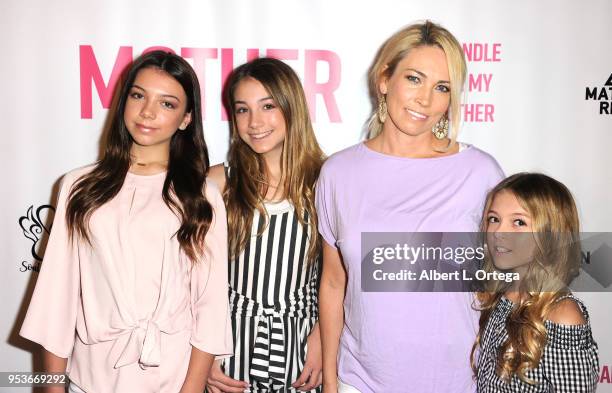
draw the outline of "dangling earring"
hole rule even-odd
[[[445,113],[441,118],[432,128],[432,132],[436,139],[441,140],[448,136],[449,123],[447,114]]]
[[[385,95],[381,95],[379,98],[378,103],[378,113],[377,111],[379,121],[384,124],[385,121],[387,116],[387,107],[385,97]]]

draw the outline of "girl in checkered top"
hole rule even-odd
[[[479,332],[472,351],[471,359],[479,392],[595,392],[598,376],[598,362],[597,345],[593,339],[588,314],[584,304],[569,291],[568,285],[577,274],[580,266],[579,224],[577,210],[570,192],[563,184],[545,175],[521,173],[505,179],[489,193],[486,203],[481,228],[486,234],[486,247],[485,270],[518,273],[518,279],[509,283],[502,280],[491,280],[485,284],[485,291],[477,294],[478,307],[481,311]]]

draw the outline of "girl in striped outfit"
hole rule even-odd
[[[229,77],[225,91],[226,106],[230,115],[231,137],[228,163],[211,168],[211,176],[224,192],[224,198],[228,212],[230,301],[234,336],[235,352],[232,358],[215,363],[207,384],[211,392],[270,392],[320,391],[321,375],[321,354],[318,322],[317,293],[320,247],[314,203],[314,188],[323,160],[323,154],[316,141],[310,120],[303,90],[297,75],[291,68],[278,60],[263,57],[240,66]]]

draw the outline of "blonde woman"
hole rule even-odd
[[[410,25],[393,35],[382,46],[369,72],[370,89],[375,102],[370,124],[371,139],[332,155],[323,166],[317,186],[317,208],[320,232],[323,238],[323,267],[320,291],[320,322],[323,348],[324,392],[337,392],[474,392],[469,360],[470,349],[477,330],[477,314],[471,307],[472,295],[464,293],[366,293],[361,290],[361,232],[472,232],[477,230],[486,194],[504,175],[493,157],[473,146],[457,142],[462,91],[466,73],[466,65],[461,46],[449,31],[431,22]]]
[[[485,263],[485,270],[515,273],[520,277],[512,283],[501,281],[490,281],[486,292],[479,293],[478,298],[481,312],[479,337],[474,345],[472,357],[479,392],[523,392],[546,393],[595,392],[598,379],[598,364],[597,345],[593,339],[586,307],[568,289],[568,285],[578,272],[581,260],[578,232],[579,228],[578,216],[574,201],[568,189],[561,183],[545,175],[521,173],[514,175],[503,181],[490,192],[483,215],[482,229],[486,234],[487,253]]]
[[[230,299],[235,348],[234,356],[222,365],[226,375],[221,372],[221,364],[215,364],[208,385],[212,392],[242,392],[248,388],[252,392],[270,392],[320,391],[321,377],[321,353],[318,323],[317,292],[320,249],[314,198],[314,187],[323,159],[323,154],[315,139],[302,86],[295,72],[279,59],[261,58],[238,67],[229,78],[226,87],[226,103],[230,112],[231,140],[228,165],[213,167],[210,173],[223,190],[228,214]]]

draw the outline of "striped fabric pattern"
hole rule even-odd
[[[317,319],[317,293],[319,262],[307,264],[310,231],[308,225],[299,223],[294,207],[287,201],[278,202],[264,204],[269,217],[262,216],[255,210],[250,239],[242,253],[234,260],[229,262],[230,298],[234,336],[235,356],[224,361],[224,373],[235,379],[250,382],[252,392],[294,392],[290,385],[298,378],[303,368],[306,351],[306,339]],[[256,235],[261,229],[265,229],[260,237]]]

